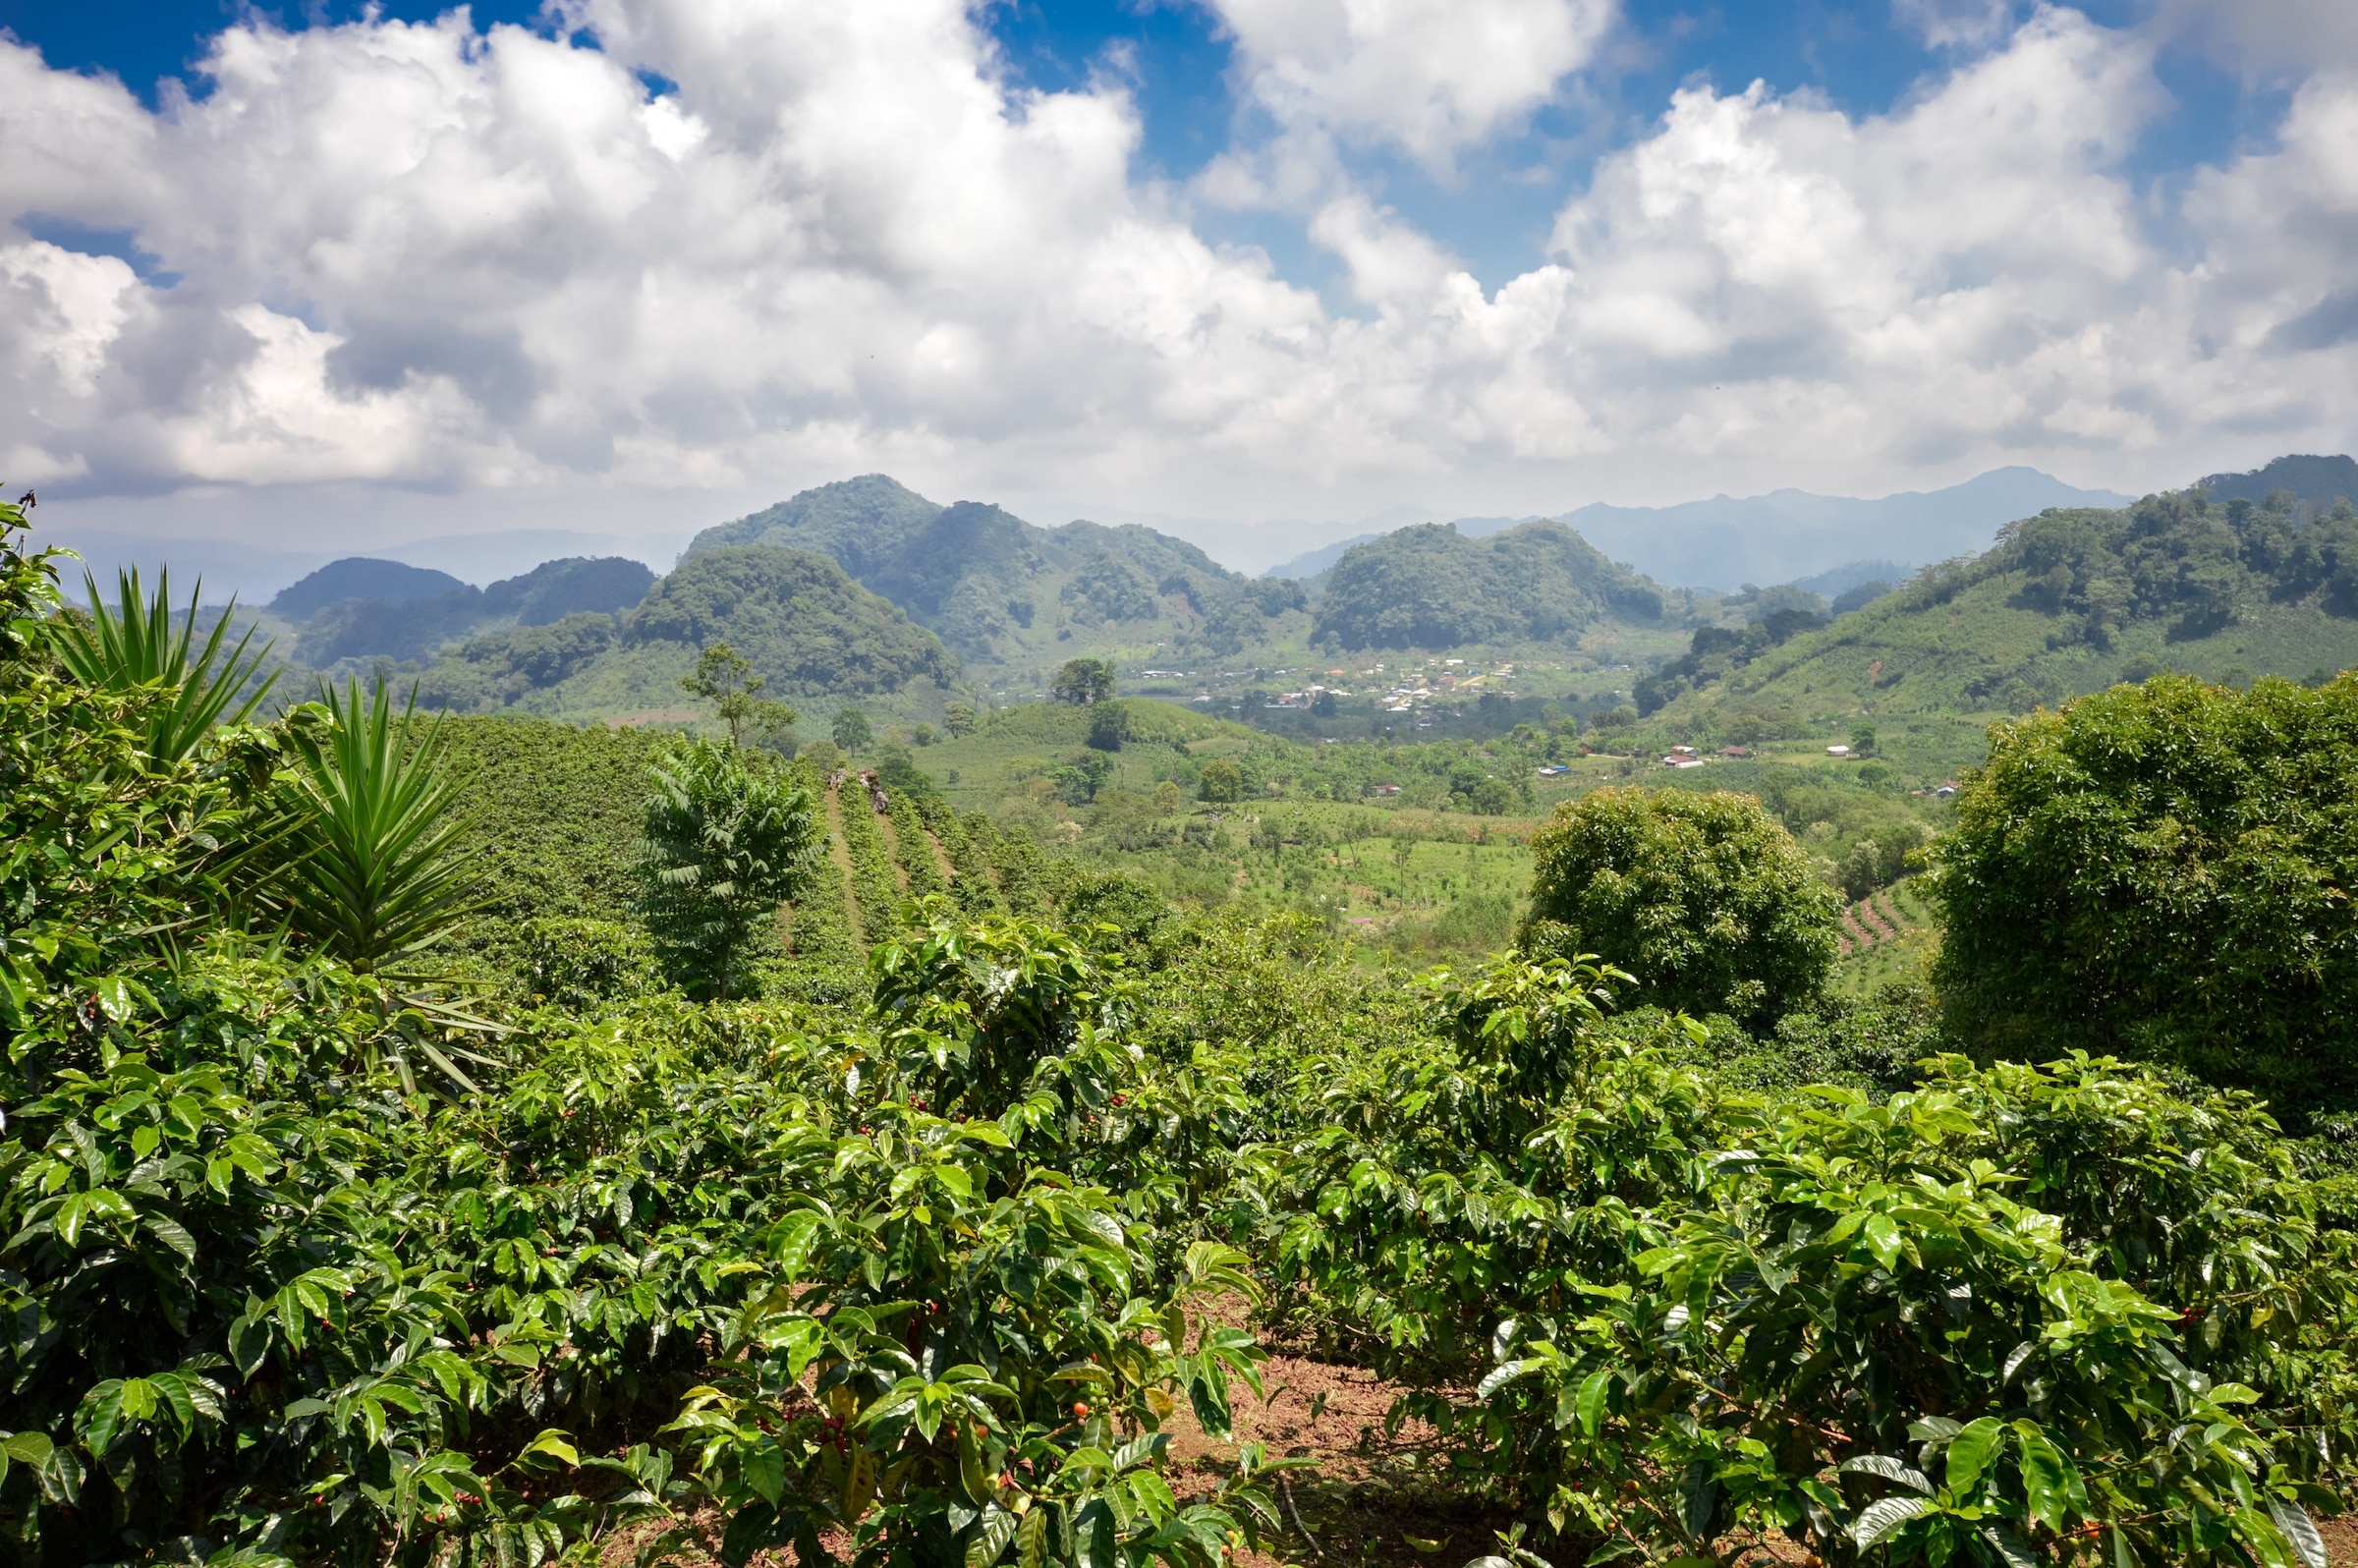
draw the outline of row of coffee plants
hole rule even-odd
[[[274,724],[203,725],[184,748],[175,711],[236,672],[220,647],[121,648],[95,666],[69,659],[51,560],[0,553],[0,895],[9,914],[0,951],[0,1299],[12,1330],[1,1350],[0,1554],[15,1562],[539,1562],[643,1517],[679,1531],[714,1519],[724,1556],[793,1541],[884,1562],[1211,1562],[1269,1518],[1258,1455],[1212,1494],[1181,1499],[1166,1481],[1164,1419],[1184,1407],[1214,1430],[1260,1356],[1248,1334],[1199,1321],[1206,1293],[1250,1291],[1241,1255],[1153,1227],[1123,1197],[1155,1184],[1098,1115],[1145,1068],[1087,952],[1038,925],[948,926],[880,967],[879,1002],[849,1012],[642,993],[632,964],[574,966],[560,1006],[482,1007],[432,982],[432,938],[471,906],[452,886],[436,736],[361,698],[295,707]],[[717,817],[677,764],[654,804],[689,845]]]

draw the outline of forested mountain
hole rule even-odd
[[[271,612],[298,623],[328,605],[355,599],[366,599],[398,604],[428,599],[468,588],[469,585],[447,573],[392,561],[364,557],[349,557],[326,564],[281,591],[268,602]]]
[[[723,640],[751,662],[774,696],[848,697],[896,694],[920,681],[945,685],[957,677],[958,663],[937,639],[890,602],[861,588],[828,556],[765,544],[705,549],[663,578],[628,615],[585,614],[474,639],[453,650],[423,677],[422,699],[435,706],[477,711],[512,705],[535,712],[564,713],[638,707],[679,708],[685,700],[676,684],[703,647]]]
[[[2347,456],[2285,455],[2250,473],[2210,475],[2197,485],[2214,501],[2240,499],[2262,504],[2280,491],[2292,498],[2289,502],[2279,501],[2274,510],[2301,514],[2306,521],[2329,512],[2337,500],[2358,498],[2358,462]]]
[[[879,474],[808,489],[786,502],[698,534],[685,559],[721,547],[760,543],[816,551],[831,557],[862,585],[896,603],[969,661],[991,665],[1041,668],[1081,652],[1169,646],[1178,658],[1198,652],[1217,656],[1301,632],[1307,605],[1298,584],[1246,578],[1220,566],[1193,545],[1138,525],[1108,528],[1084,521],[1044,530],[983,502],[938,505]]]
[[[1696,633],[1691,652],[1638,685],[1642,710],[1712,722],[1723,732],[1813,734],[1848,714],[2019,711],[2169,667],[2238,683],[2265,672],[2317,678],[2358,662],[2358,516],[2345,497],[2324,510],[2280,484],[2263,500],[2211,498],[2202,487],[2150,497],[2120,510],[2050,510],[2007,526],[1995,546],[1981,556],[1927,569],[1897,591],[1829,624]]]
[[[637,604],[655,579],[638,560],[610,557],[557,559],[480,589],[448,575],[396,562],[354,557],[328,564],[278,594],[268,605],[270,614],[295,625],[290,652],[300,662],[318,669],[353,659],[423,660],[454,640],[514,627],[541,627],[580,613],[613,614]]]
[[[1539,520],[1476,539],[1460,532],[1453,523],[1407,528],[1351,548],[1334,564],[1319,604],[1313,634],[1317,642],[1345,649],[1441,649],[1475,644],[1568,643],[1605,619],[1658,624],[1666,612],[1662,588],[1606,558],[1573,531],[1552,521]]]

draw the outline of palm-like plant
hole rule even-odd
[[[413,952],[480,907],[469,864],[454,852],[470,821],[451,811],[459,787],[444,766],[440,722],[418,732],[415,694],[397,716],[383,682],[365,700],[356,679],[342,692],[322,686],[329,724],[293,732],[285,804],[294,819],[285,836],[284,858],[264,882],[265,896],[281,907],[289,924],[360,971],[379,971]]]
[[[124,692],[146,690],[169,696],[147,711],[146,751],[158,766],[183,760],[218,722],[241,723],[253,712],[276,680],[275,672],[239,698],[269,652],[269,644],[249,654],[253,627],[233,644],[226,642],[236,606],[234,598],[199,647],[194,639],[202,581],[192,593],[185,616],[176,617],[170,599],[168,569],[159,571],[153,593],[143,593],[137,569],[118,574],[118,604],[108,606],[95,579],[85,575],[89,600],[88,623],[68,617],[56,623],[55,649],[69,672],[87,687]]]

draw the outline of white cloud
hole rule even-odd
[[[1411,498],[1488,511],[1788,482],[1858,491],[2024,460],[2129,486],[2346,439],[2358,403],[2358,296],[2344,280],[2358,222],[2358,80],[2320,73],[2297,92],[2275,145],[2198,176],[2180,201],[2138,191],[2121,166],[2163,99],[2150,68],[2151,35],[2044,11],[1885,116],[1853,118],[1812,99],[1688,89],[1557,214],[1549,259],[1487,292],[1433,236],[1360,192],[1309,182],[1294,193],[1309,238],[1342,264],[1349,314],[1277,276],[1261,252],[1207,244],[1170,193],[1132,182],[1138,113],[1118,82],[1054,95],[1011,89],[962,0],[584,1],[602,50],[460,21],[228,31],[216,42],[209,92],[151,114],[113,83],[44,71],[28,50],[0,43],[0,438],[12,473],[118,494],[196,485],[415,487],[527,498],[598,491],[745,495],[878,468],[950,492],[1088,495],[1195,515],[1376,506]],[[1523,73],[1486,76],[1419,31],[1425,15],[1330,9],[1259,15],[1255,61],[1297,60],[1317,139],[1365,134],[1443,153],[1527,112],[1578,60],[1602,13],[1557,11]],[[160,274],[33,240],[34,217],[136,233]],[[651,100],[635,72],[679,84]]]
[[[1461,148],[1490,139],[1550,98],[1563,78],[1588,64],[1616,13],[1612,0],[1210,0],[1237,42],[1244,79],[1253,97],[1289,131],[1323,131],[1354,140],[1395,143],[1428,164],[1442,166]]]

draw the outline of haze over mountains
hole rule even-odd
[[[1947,489],[1862,499],[1785,490],[1750,497],[1723,496],[1660,507],[1624,507],[1594,503],[1558,515],[1600,549],[1661,585],[1724,591],[1747,582],[1766,584],[1805,579],[1865,557],[1911,567],[1987,547],[2001,524],[2050,506],[2119,506],[2130,498],[2109,492],[2078,489],[2032,469],[1997,470]],[[668,570],[700,534],[663,516],[630,536],[546,528],[436,536],[403,543],[288,551],[206,535],[171,538],[78,528],[64,505],[35,513],[44,537],[74,546],[102,580],[121,567],[152,564],[167,552],[179,581],[204,580],[207,602],[259,602],[332,560],[358,555],[434,569],[480,588],[547,561],[572,556],[619,556],[638,560],[658,573]],[[1528,517],[1449,516],[1430,509],[1396,507],[1367,520],[1361,531],[1259,573],[1273,579],[1311,579],[1324,573],[1351,547],[1405,526],[1453,520],[1462,533],[1478,536],[1528,522]],[[1194,527],[1175,520],[1151,530],[1233,575],[1241,575],[1215,551],[1186,540]],[[1235,530],[1216,530],[1222,549],[1235,548]]]
[[[2077,488],[2030,468],[1997,469],[1946,489],[1868,498],[1825,496],[1790,488],[1751,497],[1726,496],[1658,507],[1624,507],[1596,502],[1556,515],[1598,548],[1660,584],[1719,591],[1731,591],[1744,583],[1774,584],[1826,574],[1861,558],[1907,568],[1988,548],[2002,525],[2051,506],[2119,508],[2134,498],[2114,492]],[[1267,571],[1267,577],[1315,579],[1332,567],[1350,547],[1380,535],[1366,532],[1305,553]],[[1455,520],[1460,532],[1480,536],[1527,520],[1484,517]]]
[[[1591,507],[1567,518],[1415,524],[1349,544],[1316,578],[1243,577],[1186,541],[1139,525],[1039,527],[987,502],[938,503],[880,474],[828,483],[697,534],[667,577],[623,556],[563,556],[481,588],[436,568],[366,556],[334,560],[249,609],[299,671],[415,674],[429,704],[477,711],[511,707],[564,717],[688,717],[678,684],[700,648],[724,640],[751,659],[774,692],[819,713],[860,701],[913,722],[941,714],[954,690],[987,704],[1031,700],[1068,657],[1102,656],[1172,695],[1219,685],[1237,699],[1255,671],[1319,670],[1335,660],[1456,653],[1483,665],[1534,661],[1559,684],[1633,669],[1640,717],[1666,709],[1712,725],[1734,702],[1744,728],[1788,731],[1844,711],[1986,712],[2094,689],[2145,660],[2208,673],[2309,673],[2358,660],[2358,469],[2349,458],[2296,456],[2126,507],[2053,505],[2076,492],[2031,471],[2005,471],[1938,494],[1853,501],[1792,493],[1660,510],[1680,540],[1720,532],[1730,562],[1757,534],[1846,561],[1731,594],[1650,577],[1597,542],[1657,514]],[[2010,513],[1993,548],[1913,577],[1908,542],[1957,543],[1994,510]],[[1793,661],[1873,646],[1825,673]]]

